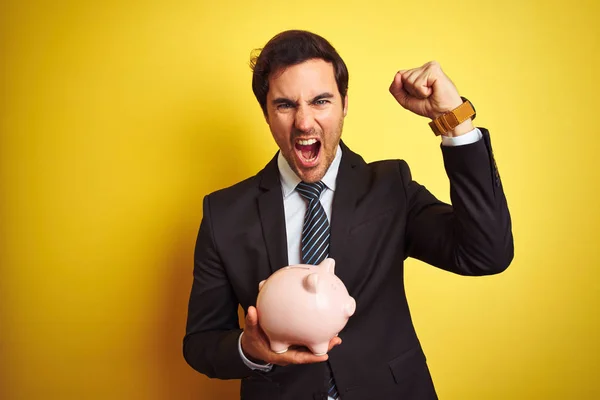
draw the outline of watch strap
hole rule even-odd
[[[430,122],[429,124],[436,136],[441,135],[453,129],[461,123],[470,118],[475,119],[476,114],[475,110],[471,102],[462,96],[463,103],[453,110],[438,117]]]

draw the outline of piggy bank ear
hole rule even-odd
[[[331,274],[335,274],[335,260],[331,258],[327,258],[318,266],[320,267],[326,272]]]
[[[319,278],[317,273],[313,273],[306,276],[303,281],[303,285],[306,290],[311,293],[317,293],[317,286]]]
[[[260,292],[260,290],[261,290],[266,281],[267,280],[264,280],[260,282],[258,287]]]

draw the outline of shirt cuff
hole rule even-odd
[[[273,364],[269,363],[270,364],[258,364],[251,361],[245,356],[242,350],[241,343],[241,339],[244,332],[242,331],[239,337],[238,342],[238,348],[240,356],[241,357],[244,364],[250,368],[254,370],[259,370],[265,372],[269,372],[273,368]]]
[[[475,129],[462,135],[454,137],[442,136],[442,145],[451,147],[454,146],[460,146],[474,143],[478,141],[482,138],[482,133],[477,127]]]

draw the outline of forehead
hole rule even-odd
[[[324,92],[328,92],[338,96],[337,85],[335,80],[334,69],[332,64],[321,59],[311,59],[296,65],[290,66],[281,71],[276,72],[269,77],[269,89],[268,96],[275,97],[284,97],[291,98],[315,96]]]

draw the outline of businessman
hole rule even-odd
[[[436,61],[395,73],[389,90],[402,108],[428,119],[429,126],[441,139],[441,153],[450,184],[452,205],[444,204],[413,179],[406,161],[390,160],[367,163],[340,140],[348,106],[348,67],[326,39],[306,31],[285,31],[272,38],[253,61],[252,89],[279,150],[269,163],[253,177],[204,197],[202,220],[196,244],[194,269],[183,352],[188,363],[196,370],[212,378],[241,379],[241,399],[357,399],[437,399],[425,358],[412,323],[404,288],[404,260],[409,256],[460,275],[488,275],[503,272],[513,259],[513,245],[510,216],[486,129],[473,127],[474,105],[461,95]],[[284,266],[302,263],[317,264],[327,256],[336,259],[336,273],[358,305],[345,328],[331,342],[328,354],[317,357],[303,348],[293,348],[282,354],[273,354],[259,325],[255,305],[259,282]],[[240,304],[246,313],[244,331],[239,327],[237,311]],[[374,132],[364,132],[375,139]]]

